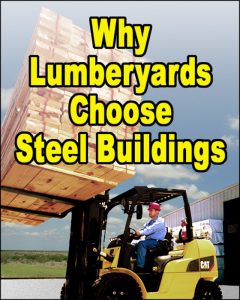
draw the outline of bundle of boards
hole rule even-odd
[[[129,126],[122,124],[115,126],[106,125],[100,126],[76,126],[69,120],[68,107],[69,100],[76,92],[88,95],[93,93],[98,95],[98,99],[107,103],[113,100],[117,100],[123,104],[130,100],[140,103],[141,97],[133,94],[133,85],[136,84],[136,79],[132,77],[132,85],[128,87],[109,88],[106,84],[102,88],[74,87],[57,87],[53,88],[45,87],[29,87],[29,78],[28,61],[29,55],[39,55],[39,75],[44,75],[46,62],[86,62],[89,55],[96,55],[100,61],[104,64],[114,61],[119,63],[135,61],[136,59],[129,51],[117,49],[93,49],[92,40],[89,33],[73,24],[71,20],[65,18],[45,8],[42,8],[36,29],[22,66],[2,128],[2,150],[1,154],[2,168],[1,186],[15,188],[15,191],[7,190],[2,190],[2,212],[1,217],[2,221],[18,222],[31,225],[36,225],[46,220],[48,217],[27,214],[22,212],[8,210],[6,206],[25,209],[60,214],[70,209],[72,204],[55,201],[18,193],[17,189],[38,193],[81,201],[87,200],[112,188],[135,174],[135,169],[134,165],[104,164],[96,164],[96,132],[113,132],[118,139],[131,139],[134,132],[139,132],[139,125]],[[88,136],[88,163],[69,165],[62,162],[56,165],[38,165],[34,163],[27,165],[17,163],[14,157],[16,135],[24,130],[34,135],[42,131],[46,139],[57,139],[61,141],[68,139],[77,139],[79,132],[86,132]]]

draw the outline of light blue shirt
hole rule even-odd
[[[145,223],[143,227],[140,231],[141,235],[145,235],[147,240],[148,239],[163,240],[165,237],[166,233],[166,229],[164,219],[160,217],[158,217],[154,220],[150,220],[149,222]]]

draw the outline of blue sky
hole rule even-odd
[[[178,138],[201,139],[224,139],[227,144],[228,159],[223,165],[217,166],[212,165],[206,173],[197,173],[188,165],[162,165],[158,166],[148,165],[138,165],[135,177],[123,183],[111,191],[111,195],[116,195],[135,185],[154,185],[159,187],[186,188],[191,201],[198,200],[239,180],[239,45],[239,8],[238,1],[204,2],[153,2],[149,1],[135,2],[86,2],[82,1],[74,2],[26,2],[22,1],[14,2],[4,1],[2,5],[2,15],[1,28],[2,42],[1,73],[2,77],[1,88],[2,101],[1,106],[1,116],[4,117],[9,101],[15,83],[42,6],[49,8],[70,19],[78,26],[90,31],[89,22],[89,16],[126,16],[128,23],[147,23],[152,24],[153,28],[145,59],[154,62],[161,61],[166,63],[176,61],[181,62],[186,61],[187,55],[194,54],[198,56],[198,61],[206,61],[212,64],[213,70],[213,83],[208,89],[194,88],[149,88],[142,99],[155,101],[166,100],[171,102],[174,108],[174,120],[170,126],[163,128],[156,125],[146,129],[142,127],[141,131],[150,130],[155,138],[160,131],[177,131]],[[37,227],[32,227],[16,224],[2,223],[2,249],[19,249],[68,250],[70,215],[63,220],[50,220]],[[111,215],[109,231],[113,234],[122,222],[117,209]]]

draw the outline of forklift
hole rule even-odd
[[[61,292],[60,299],[118,299],[211,299],[215,300],[222,299],[222,293],[215,281],[218,276],[218,271],[215,248],[209,240],[193,238],[193,233],[191,213],[186,191],[177,189],[151,188],[144,186],[137,186],[111,199],[108,191],[103,195],[98,195],[87,201],[78,203],[72,210],[69,250],[66,274],[66,280]],[[148,250],[144,272],[138,273],[134,271],[136,262],[135,247],[131,241],[136,240],[135,229],[130,227],[134,214],[139,221],[142,217],[143,206],[155,202],[160,204],[175,198],[180,198],[184,207],[186,231],[183,235],[179,233],[178,244],[173,246],[171,236],[169,232],[166,240],[160,242],[159,247]],[[102,233],[106,229],[109,212],[119,204],[127,217],[123,233],[113,238],[105,249],[101,249]]]

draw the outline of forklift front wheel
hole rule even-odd
[[[65,298],[65,283],[64,283],[61,290],[60,296],[60,300],[64,300]]]
[[[110,274],[106,274],[96,281],[93,287],[94,291],[94,298],[97,299],[107,299],[111,300],[112,299],[117,300],[124,299],[139,300],[143,299],[141,290],[138,284],[134,279],[127,275],[119,273],[112,273]]]
[[[222,293],[220,287],[215,282],[207,281],[200,281],[196,289],[194,300],[221,300],[222,298]]]

